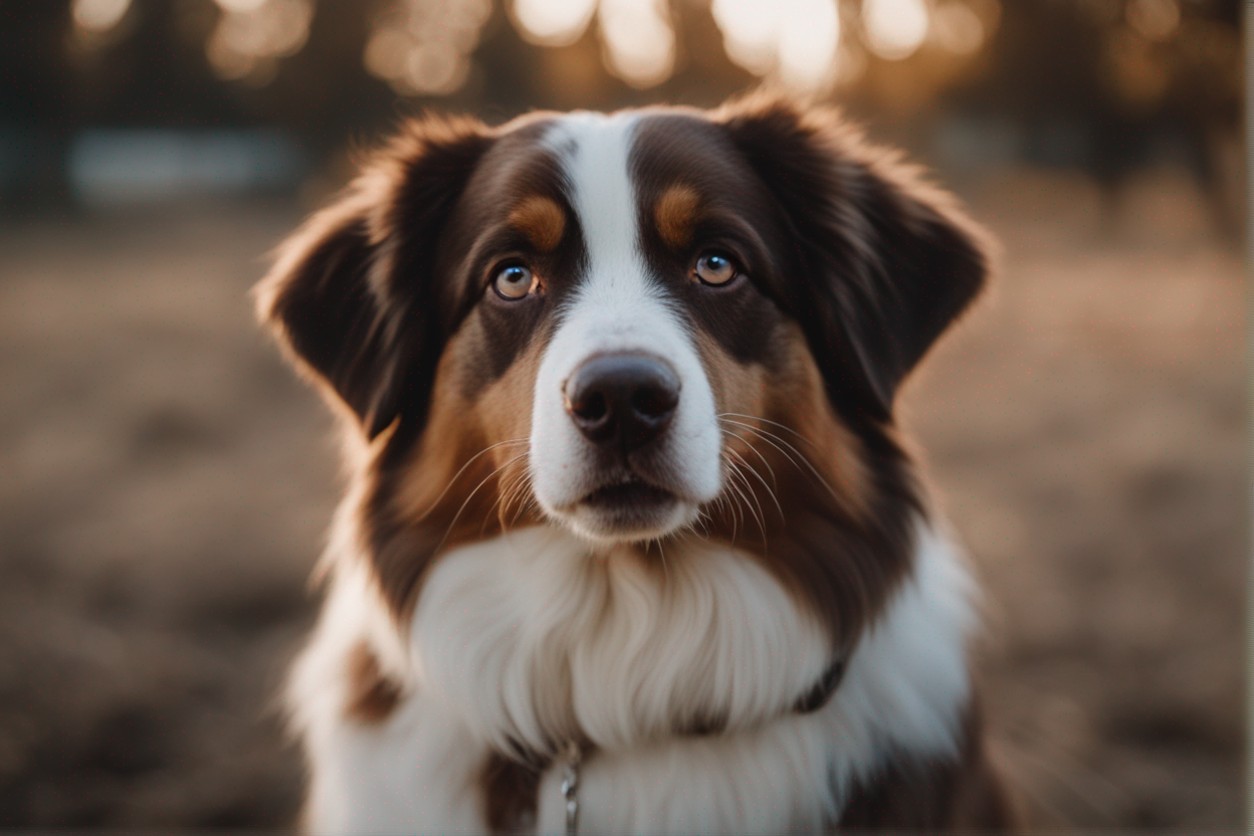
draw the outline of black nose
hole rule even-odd
[[[594,356],[580,365],[568,379],[564,387],[565,407],[573,422],[588,439],[602,445],[619,447],[626,453],[649,443],[663,432],[672,420],[679,398],[680,382],[673,368],[661,358],[641,353],[614,353]]]

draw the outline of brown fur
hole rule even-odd
[[[667,189],[657,201],[654,211],[654,220],[658,233],[669,246],[675,249],[686,247],[691,241],[694,229],[699,201],[699,196],[695,190],[685,185],[676,185]]]
[[[354,646],[347,659],[348,694],[345,706],[345,716],[364,724],[375,724],[383,721],[392,713],[402,697],[402,691],[399,685],[384,674],[376,656],[364,640]]]
[[[399,621],[407,619],[417,601],[421,578],[436,553],[498,534],[504,529],[539,522],[526,473],[525,450],[530,431],[530,409],[518,407],[528,402],[544,344],[537,340],[518,362],[518,373],[501,377],[473,398],[465,397],[465,377],[474,371],[467,362],[481,336],[475,328],[464,329],[449,343],[437,373],[429,427],[417,449],[397,467],[380,478],[373,493],[376,502],[386,502],[386,518],[391,522],[373,555],[384,596]]]
[[[849,648],[909,571],[911,541],[904,530],[892,536],[893,519],[877,519],[876,510],[890,503],[866,469],[867,452],[859,439],[843,425],[825,400],[821,380],[799,332],[792,328],[782,337],[788,358],[776,375],[735,363],[710,339],[698,341],[717,399],[726,444],[725,465],[728,488],[712,509],[700,533],[745,548],[788,584],[817,618],[829,624],[836,647]],[[859,548],[854,538],[887,527],[880,549]]]
[[[510,214],[509,223],[523,233],[540,252],[551,252],[560,244],[565,227],[565,212],[554,200],[543,196],[530,196],[523,200]]]
[[[915,763],[900,761],[891,763],[871,781],[855,787],[843,810],[838,832],[843,834],[873,829],[925,834],[945,834],[985,831],[1005,832],[1014,828],[1020,814],[996,774],[984,744],[978,707],[972,706],[964,717],[961,736],[961,748],[956,759]]]
[[[539,771],[499,754],[492,753],[486,761],[479,781],[484,789],[485,819],[492,834],[509,834],[527,832],[529,823],[534,821],[537,808],[537,797],[540,775]]]

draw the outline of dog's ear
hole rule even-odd
[[[438,353],[444,339],[433,293],[435,251],[439,232],[483,153],[493,141],[488,129],[477,121],[428,119],[411,123],[373,158],[339,201],[316,214],[281,246],[273,268],[254,290],[260,319],[274,329],[300,368],[331,391],[355,414],[368,438],[373,438],[400,416],[421,423],[424,419]]]
[[[835,404],[854,396],[859,411],[878,421],[891,421],[893,400],[899,384],[951,322],[965,309],[983,286],[987,271],[986,236],[941,192],[923,184],[912,171],[887,154],[869,147],[828,110],[806,111],[782,98],[757,97],[731,104],[715,116],[776,199],[797,242],[798,275],[785,277],[786,287],[773,289],[802,325]]]

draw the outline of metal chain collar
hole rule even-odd
[[[563,772],[560,788],[564,800],[566,828],[566,836],[577,836],[578,830],[578,824],[579,802],[578,797],[579,769],[581,758],[581,751],[577,742],[570,740],[565,746],[561,755]]]

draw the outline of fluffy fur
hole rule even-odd
[[[313,833],[563,832],[558,751],[569,740],[583,747],[580,828],[588,833],[816,832],[843,826],[938,829],[1009,826],[1012,818],[984,752],[965,648],[973,624],[970,580],[937,526],[891,420],[898,384],[983,285],[982,236],[945,197],[849,132],[834,115],[758,98],[711,113],[679,109],[526,117],[498,128],[429,119],[412,125],[379,154],[345,196],[291,239],[259,291],[259,308],[296,361],[344,415],[352,478],[323,563],[329,587],[322,618],[291,679],[289,703],[312,770],[304,823]],[[592,435],[577,418],[569,383],[590,362],[608,356],[659,369],[667,398],[642,388],[613,408],[661,417],[646,441]],[[707,282],[707,257],[736,271]],[[500,293],[504,275],[526,292]],[[831,693],[818,684],[840,670]]]

